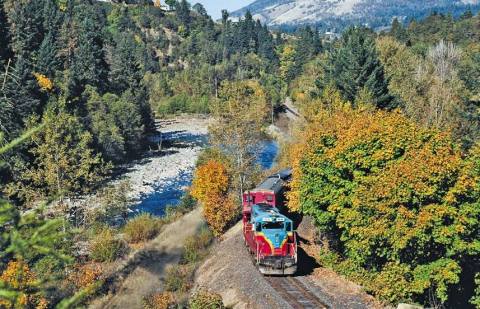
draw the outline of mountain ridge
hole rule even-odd
[[[249,5],[232,13],[232,17],[239,17],[250,11],[255,19],[274,27],[294,27],[306,24],[314,24],[325,30],[330,29],[340,30],[352,24],[360,24],[369,26],[373,28],[380,28],[390,25],[392,20],[396,17],[404,21],[411,19],[420,19],[434,12],[443,13],[450,13],[455,16],[459,16],[469,8],[476,12],[480,10],[480,0],[386,0],[382,1],[376,0],[258,0]]]

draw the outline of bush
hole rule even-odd
[[[167,309],[169,308],[176,303],[175,300],[174,294],[170,292],[162,292],[158,293],[154,293],[146,297],[145,298],[143,302],[144,304],[144,308],[149,309]]]
[[[128,243],[137,243],[146,241],[151,239],[155,237],[159,232],[161,228],[162,224],[162,220],[153,216],[149,214],[142,214],[127,222],[124,228],[125,237]]]
[[[103,273],[102,266],[98,263],[90,263],[82,265],[75,265],[74,269],[69,278],[72,283],[74,284],[77,289],[83,289],[91,286],[97,283],[100,279]]]
[[[116,238],[114,231],[110,228],[103,228],[95,237],[91,242],[90,247],[91,251],[90,256],[94,261],[101,262],[111,262],[121,255],[125,250],[125,246],[124,242]]]
[[[225,308],[221,295],[203,290],[200,290],[194,294],[191,298],[189,302],[189,309],[221,309]]]
[[[175,265],[167,268],[166,272],[165,283],[165,287],[166,291],[171,292],[178,292],[183,293],[188,291],[193,285],[193,277],[195,268],[191,265]]]
[[[192,97],[184,94],[180,94],[168,98],[164,100],[158,104],[157,113],[163,116],[185,113],[203,114],[207,114],[209,111],[210,100],[208,96],[196,97]]]
[[[213,236],[210,230],[204,227],[199,234],[191,237],[186,240],[184,248],[184,252],[182,258],[182,262],[186,264],[194,264],[201,260],[207,253],[206,250],[210,244],[213,238]]]

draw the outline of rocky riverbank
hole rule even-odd
[[[209,119],[205,118],[178,117],[174,119],[157,121],[158,134],[152,138],[157,149],[151,150],[145,158],[126,167],[126,171],[116,182],[127,180],[132,188],[128,196],[135,202],[131,209],[136,212],[147,212],[158,215],[162,215],[167,205],[176,204],[183,194],[186,187],[190,185],[196,161],[201,151],[207,143]]]

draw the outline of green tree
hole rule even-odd
[[[35,146],[29,150],[35,159],[32,163],[20,169],[17,182],[9,187],[8,191],[9,195],[16,195],[28,202],[32,202],[49,198],[55,198],[62,202],[64,198],[77,196],[89,190],[101,180],[106,168],[100,156],[95,154],[91,148],[92,138],[91,134],[85,131],[77,118],[63,111],[56,111],[52,107],[45,112],[43,118],[44,128],[32,135],[32,140]]]
[[[289,206],[313,217],[325,238],[331,245],[331,251],[322,250],[321,257],[322,262],[353,278],[382,299],[394,303],[404,300],[419,302],[428,306],[429,298],[451,308],[465,308],[472,291],[462,290],[459,285],[473,285],[474,274],[478,272],[479,233],[480,210],[477,197],[479,193],[479,148],[475,146],[464,161],[458,144],[454,143],[449,134],[429,129],[423,129],[398,112],[374,111],[369,110],[357,111],[341,106],[329,111],[321,111],[318,118],[299,135],[301,142],[291,148],[294,173]]]
[[[4,0],[0,0],[0,65],[4,64],[11,56],[10,54],[9,45],[10,45],[8,27],[7,16],[4,9]]]
[[[374,39],[367,29],[363,28],[354,27],[347,30],[342,37],[340,47],[331,51],[330,64],[327,73],[328,79],[333,81],[346,99],[353,102],[361,90],[365,88],[369,90],[373,96],[376,104],[379,108],[391,108],[395,107],[395,101],[388,89],[388,82],[385,76],[383,66],[379,59]]]
[[[20,305],[27,295],[31,296],[36,295],[44,291],[52,279],[46,275],[42,276],[48,281],[42,282],[31,277],[29,281],[26,285],[19,284],[20,278],[27,274],[18,272],[12,267],[11,270],[16,271],[10,274],[5,268],[7,264],[10,266],[20,262],[22,264],[26,262],[36,261],[42,258],[49,257],[53,261],[60,263],[64,265],[72,261],[63,248],[65,235],[62,231],[61,226],[63,225],[62,220],[51,220],[45,219],[41,211],[34,211],[27,214],[23,214],[15,207],[3,199],[0,199],[0,271],[5,271],[0,280],[0,305],[5,306],[15,304]],[[29,138],[38,131],[42,127],[37,127],[24,134],[14,141],[0,148],[0,156],[4,156],[15,147]],[[10,278],[16,279],[17,284],[12,284]]]
[[[104,17],[103,12],[99,11],[95,5],[89,4],[82,4],[75,7],[75,21],[72,25],[76,28],[76,32],[78,36],[75,49],[74,49],[71,68],[71,78],[69,87],[70,91],[70,97],[79,97],[84,90],[86,85],[92,85],[100,91],[104,91],[108,83],[108,67],[105,59],[104,40],[102,32],[104,25]]]
[[[233,163],[234,178],[234,186],[240,197],[243,192],[254,180],[256,155],[259,149],[258,144],[261,139],[263,122],[268,118],[268,108],[266,98],[266,94],[258,82],[254,81],[243,81],[239,82],[225,82],[222,86],[218,102],[213,107],[213,112],[215,119],[215,124],[210,128],[211,142],[225,153],[230,158]]]

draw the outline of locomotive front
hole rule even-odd
[[[252,239],[254,243],[254,251],[256,255],[256,263],[258,268],[262,274],[271,275],[293,275],[297,269],[297,253],[296,236],[293,227],[293,222],[289,219],[281,214],[277,209],[267,205],[254,205],[252,208]]]

